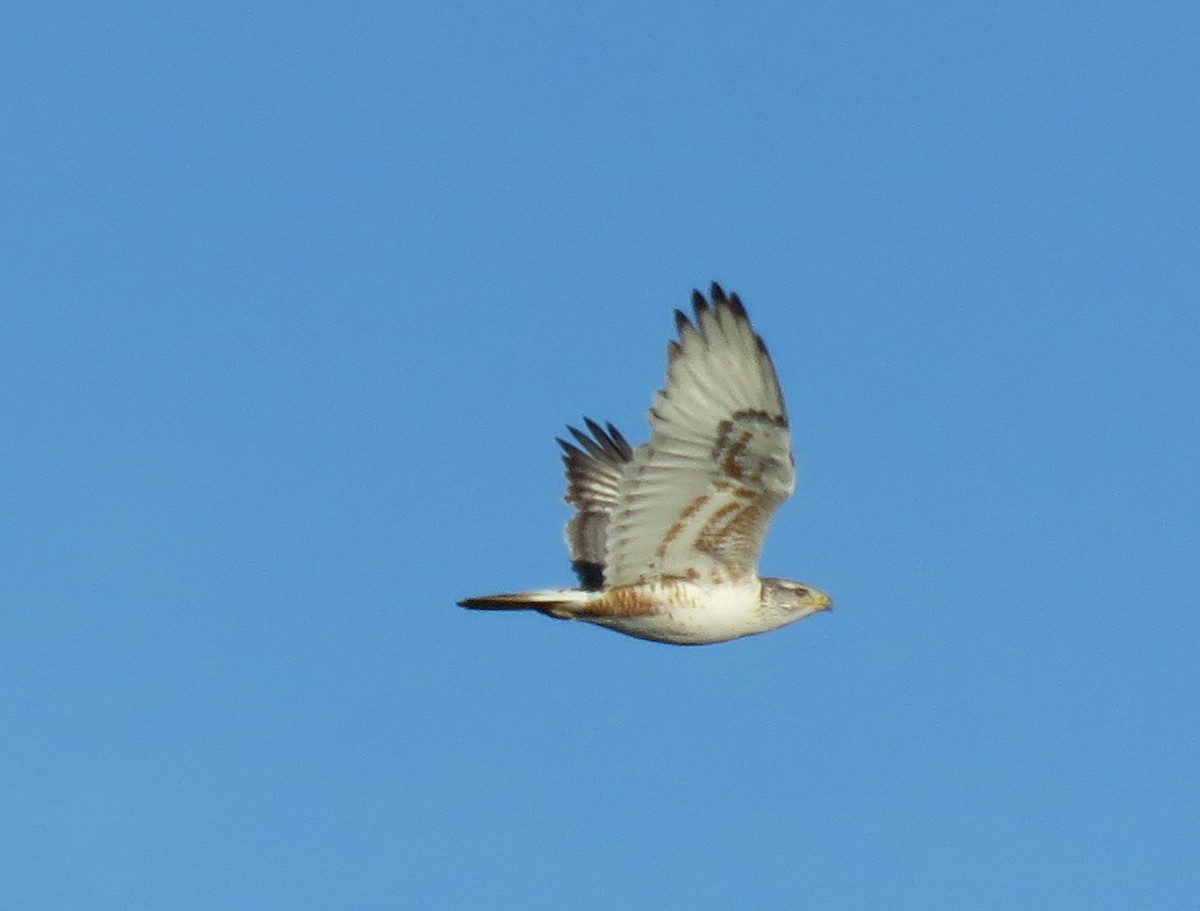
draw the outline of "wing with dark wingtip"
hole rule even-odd
[[[567,477],[566,502],[577,510],[566,528],[566,538],[573,567],[583,589],[600,590],[605,584],[604,568],[607,530],[610,515],[617,503],[617,494],[622,474],[632,458],[632,448],[619,431],[610,423],[606,428],[585,417],[587,432],[568,427],[576,443],[557,439],[564,451],[563,460]]]
[[[652,438],[634,453],[632,462],[619,474],[606,475],[604,583],[610,587],[665,576],[693,579],[712,584],[738,579],[755,571],[762,542],[773,514],[794,488],[795,476],[786,412],[778,380],[765,345],[754,330],[737,295],[728,295],[714,282],[709,300],[696,291],[693,296],[694,320],[676,311],[679,339],[668,344],[667,386],[656,394],[650,413]]]

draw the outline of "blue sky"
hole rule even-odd
[[[1200,14],[1193,3],[836,4],[35,4],[3,12],[0,331],[0,565],[0,905],[13,908],[1176,908],[1199,904],[1200,384]],[[642,441],[676,307],[714,278],[740,293],[774,353],[792,416],[802,487],[775,520],[761,568],[832,592],[838,609],[770,635],[707,648],[671,648],[537,616],[477,614],[452,606],[465,594],[568,582],[556,434],[587,413]]]

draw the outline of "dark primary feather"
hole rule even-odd
[[[674,313],[676,329],[681,341],[687,329],[698,329],[704,314],[711,309],[725,307],[740,320],[749,321],[748,314],[737,293],[727,295],[718,282],[711,282],[709,297],[705,297],[701,291],[694,289],[691,300],[695,318],[690,318],[680,310],[676,309]]]
[[[674,309],[674,318],[677,333],[682,336],[684,332],[691,324],[688,316],[678,309]],[[674,341],[669,344],[677,344]]]

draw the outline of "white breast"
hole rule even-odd
[[[714,587],[706,587],[687,582],[649,583],[643,594],[655,603],[655,613],[632,617],[582,618],[635,637],[679,644],[704,644],[725,641],[765,631],[774,627],[761,608],[761,584],[755,576],[742,581]]]

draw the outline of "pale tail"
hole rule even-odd
[[[505,610],[537,610],[550,616],[562,618],[570,618],[577,608],[595,599],[597,593],[573,589],[551,589],[487,595],[466,598],[458,602],[459,606],[476,609]]]

